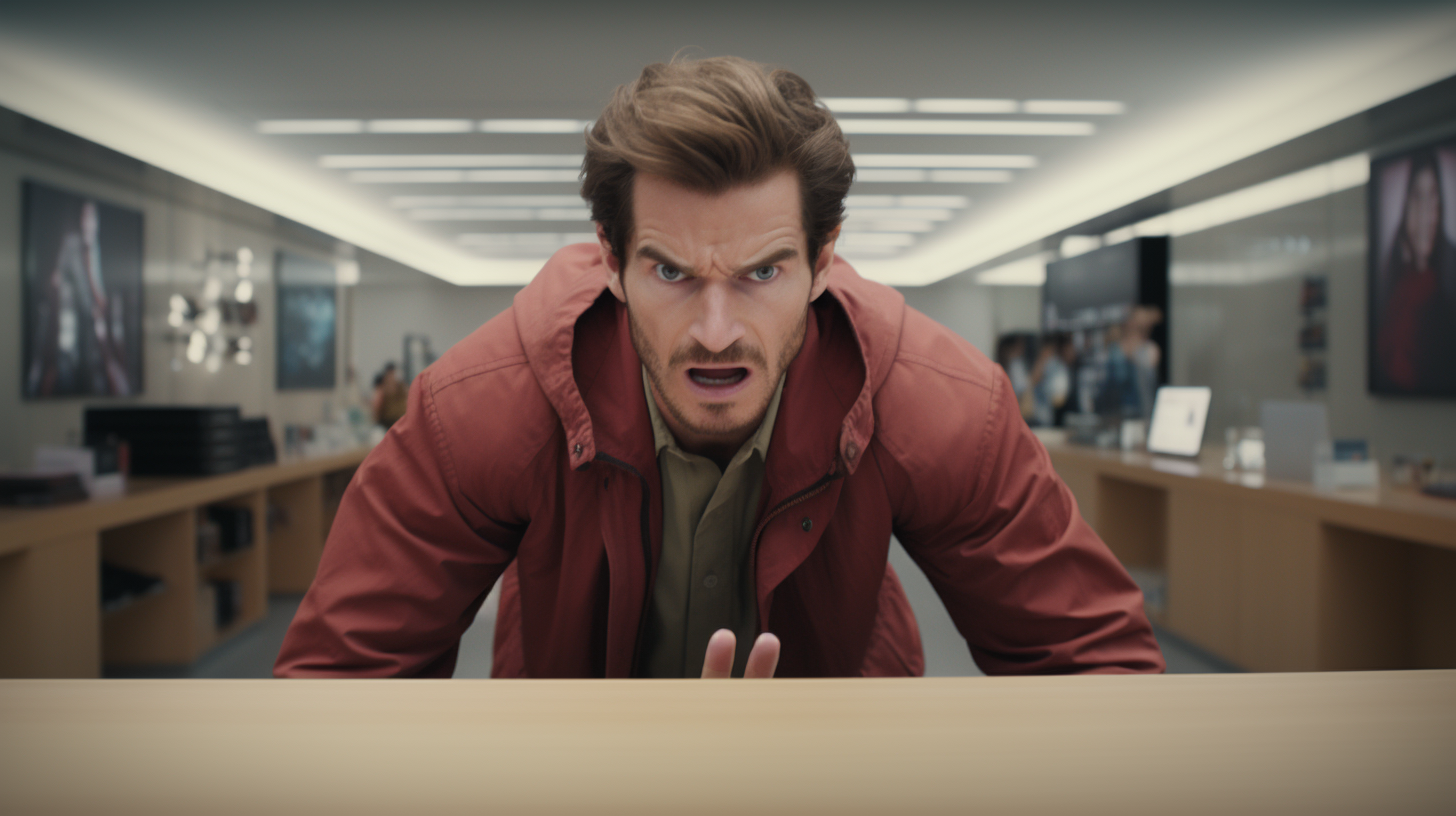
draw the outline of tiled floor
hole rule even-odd
[[[270,678],[272,666],[301,598],[278,596],[271,599],[269,613],[265,620],[209,653],[192,666],[146,671],[109,669],[106,676],[135,677]],[[972,661],[963,641],[927,580],[896,542],[892,547],[890,559],[916,612],[926,653],[927,676],[978,676],[982,674]],[[493,597],[483,607],[474,624],[463,636],[455,675],[462,678],[484,678],[489,676],[491,643],[495,615]],[[1239,670],[1162,631],[1156,631],[1171,673],[1211,673]]]

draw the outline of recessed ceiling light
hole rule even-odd
[[[1065,115],[1118,115],[1126,112],[1124,103],[1117,101],[1083,100],[1026,100],[1022,106],[1023,112],[1030,114]]]
[[[905,113],[911,111],[911,100],[903,98],[821,98],[820,101],[834,113]]]
[[[853,160],[858,168],[945,168],[949,169],[970,168],[1034,168],[1037,164],[1036,156],[1026,155],[952,154],[853,154]]]
[[[368,121],[367,130],[371,133],[418,134],[460,133],[472,132],[473,128],[471,120],[463,119],[376,119]]]
[[[335,169],[433,168],[516,167],[577,167],[582,163],[583,156],[579,154],[425,154],[421,155],[326,155],[319,158],[320,167]]]
[[[264,120],[257,123],[256,128],[259,133],[274,135],[310,134],[341,134],[360,133],[364,131],[364,121],[357,119],[309,119],[305,120]]]
[[[420,196],[394,196],[389,199],[390,207],[402,209],[434,207],[570,207],[582,205],[582,199],[576,195],[483,195],[475,196],[424,195]]]
[[[1013,114],[1018,111],[1018,104],[1015,100],[1005,99],[920,99],[913,102],[913,110],[918,113],[945,114]]]
[[[573,183],[579,180],[579,173],[575,170],[501,170],[352,170],[347,177],[349,181],[357,183],[391,184],[414,183],[469,183],[473,182],[504,183]]]
[[[533,133],[537,134],[558,133],[580,134],[592,125],[592,121],[571,119],[486,119],[479,122],[480,132],[499,133]]]
[[[1082,136],[1094,134],[1095,129],[1091,123],[1071,121],[958,120],[922,119],[840,119],[838,123],[842,131],[847,134],[938,135],[1027,135],[1050,136]]]

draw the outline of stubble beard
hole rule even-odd
[[[801,349],[806,335],[809,309],[807,303],[793,332],[784,346],[773,371],[767,371],[766,358],[761,349],[736,342],[720,352],[711,352],[694,340],[674,351],[665,366],[640,330],[629,301],[627,307],[631,340],[645,369],[654,391],[661,399],[660,405],[678,425],[696,436],[708,438],[729,438],[754,430],[762,423],[777,388],[778,381]],[[733,403],[701,403],[712,418],[707,425],[694,422],[666,386],[669,370],[685,363],[696,363],[702,365],[732,365],[738,363],[752,363],[767,373],[770,386],[748,421],[731,426],[727,417]]]

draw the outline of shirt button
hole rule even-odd
[[[811,518],[805,517],[801,522],[801,526],[803,530],[807,532],[812,530],[813,523]]]
[[[717,575],[709,575],[704,578],[703,583],[704,587],[711,589],[717,586],[718,580]]]

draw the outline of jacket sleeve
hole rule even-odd
[[[902,498],[896,533],[910,556],[918,563],[942,599],[978,666],[989,675],[1091,672],[1162,672],[1166,667],[1142,607],[1142,594],[1118,561],[1081,516],[1069,490],[1054,471],[1046,451],[1021,418],[1009,381],[999,367],[988,366],[972,383],[934,375],[949,390],[932,403],[969,405],[966,412],[943,412],[919,425],[920,440],[913,451],[903,438],[892,456],[901,469]]]
[[[524,524],[507,501],[493,502],[489,513],[462,492],[455,462],[460,442],[447,436],[437,403],[438,388],[426,370],[410,389],[407,412],[363,463],[348,486],[327,539],[319,569],[289,629],[274,669],[278,677],[449,677],[453,673],[460,635],[468,628],[489,589],[512,558]]]

